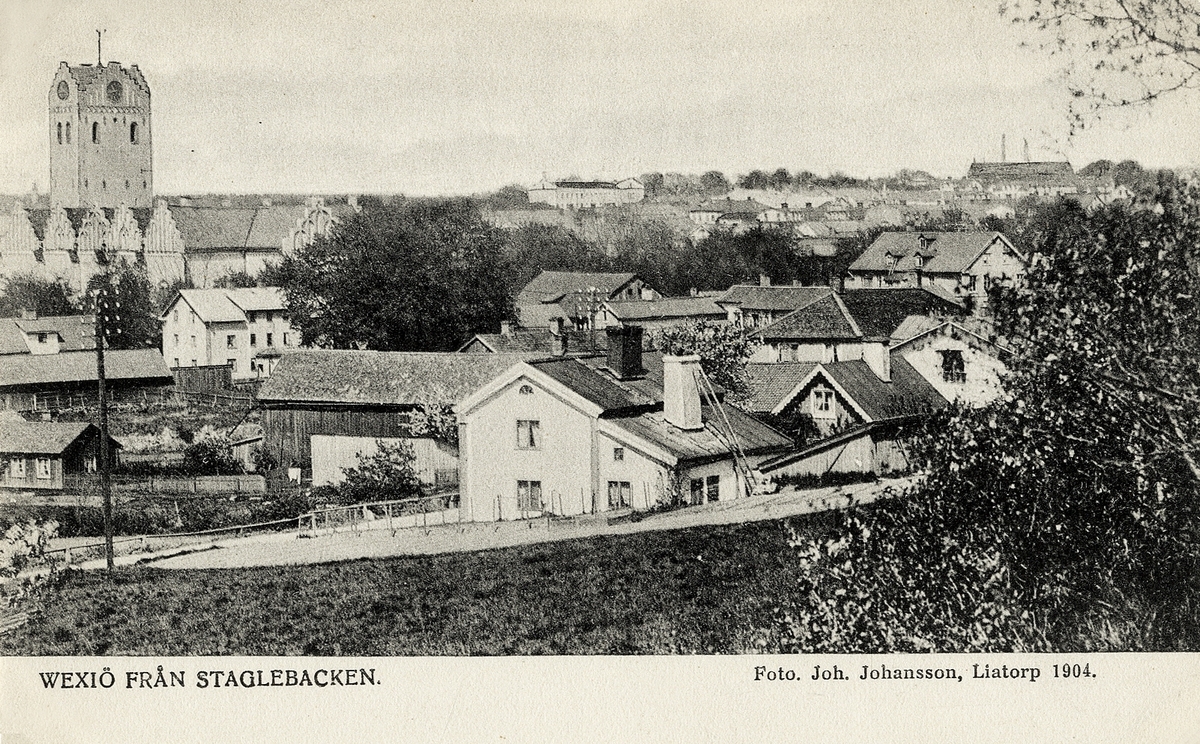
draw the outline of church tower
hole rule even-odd
[[[125,68],[118,63],[69,65],[61,62],[49,91],[50,195],[52,206],[73,207],[153,207],[151,102],[148,84],[136,65]]]

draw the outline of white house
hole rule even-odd
[[[170,367],[231,365],[233,379],[242,380],[269,377],[282,352],[298,346],[298,339],[291,328],[282,291],[277,286],[239,289],[181,289],[159,317],[163,327],[162,354]]]
[[[792,441],[768,426],[702,392],[706,388],[699,372],[699,357],[642,356],[640,327],[610,328],[607,358],[557,359],[518,363],[458,404],[461,508],[466,519],[487,522],[552,514],[569,516],[632,509],[644,510],[661,503],[698,503],[742,497],[748,493],[748,471],[764,459],[789,449]]]

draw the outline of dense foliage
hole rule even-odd
[[[712,382],[728,391],[734,398],[747,392],[746,365],[756,346],[739,328],[728,325],[697,321],[688,324],[665,328],[656,335],[655,344],[663,353],[675,355],[698,354],[702,368]]]
[[[288,302],[292,325],[300,330],[304,344],[340,348],[364,348],[378,350],[452,350],[476,332],[494,332],[501,320],[512,316],[508,293],[510,271],[503,255],[504,234],[483,221],[477,207],[467,200],[407,200],[392,204],[365,198],[361,210],[338,223],[328,238],[321,238],[284,261],[277,274]]]
[[[809,568],[800,586],[801,601],[781,612],[790,647],[810,651],[1181,649],[1200,647],[1200,553],[1197,446],[1200,436],[1200,301],[1200,202],[1197,194],[1164,183],[1155,203],[1104,209],[1092,215],[1062,211],[1036,239],[1037,256],[1025,288],[997,298],[997,321],[1015,349],[1003,399],[980,409],[953,408],[934,420],[913,455],[929,472],[923,484],[905,497],[845,515],[839,528],[819,539],[798,539],[796,549]]]
[[[97,302],[106,302],[112,311],[106,314],[108,319],[106,324],[108,347],[117,349],[153,348],[161,345],[161,327],[158,320],[158,309],[144,268],[121,261],[110,268],[108,272],[94,275],[89,279],[84,296],[83,309],[89,313],[96,313]]]
[[[46,279],[34,274],[30,273],[11,276],[4,280],[0,294],[0,317],[17,317],[22,310],[35,312],[42,317],[70,315],[78,311],[71,287],[63,279]]]

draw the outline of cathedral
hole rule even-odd
[[[106,64],[59,64],[48,93],[50,188],[48,204],[14,202],[7,214],[0,214],[0,279],[23,274],[62,279],[77,292],[82,292],[91,277],[116,260],[143,266],[153,287],[164,287],[184,280],[202,289],[233,273],[257,274],[262,268],[327,233],[339,217],[356,209],[354,198],[327,204],[324,198],[288,199],[286,204],[259,198],[168,198],[154,197],[151,96],[149,84],[137,65],[124,66],[112,60]]]

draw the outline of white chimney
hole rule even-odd
[[[500,332],[502,336],[508,337],[512,335],[512,322],[509,320],[502,320],[500,324]]]
[[[891,382],[891,370],[889,345],[886,340],[868,340],[863,342],[863,358],[881,381]]]
[[[699,355],[683,356],[664,355],[662,359],[663,365],[663,382],[664,418],[670,424],[682,430],[698,430],[703,428],[698,377],[701,372]]]

